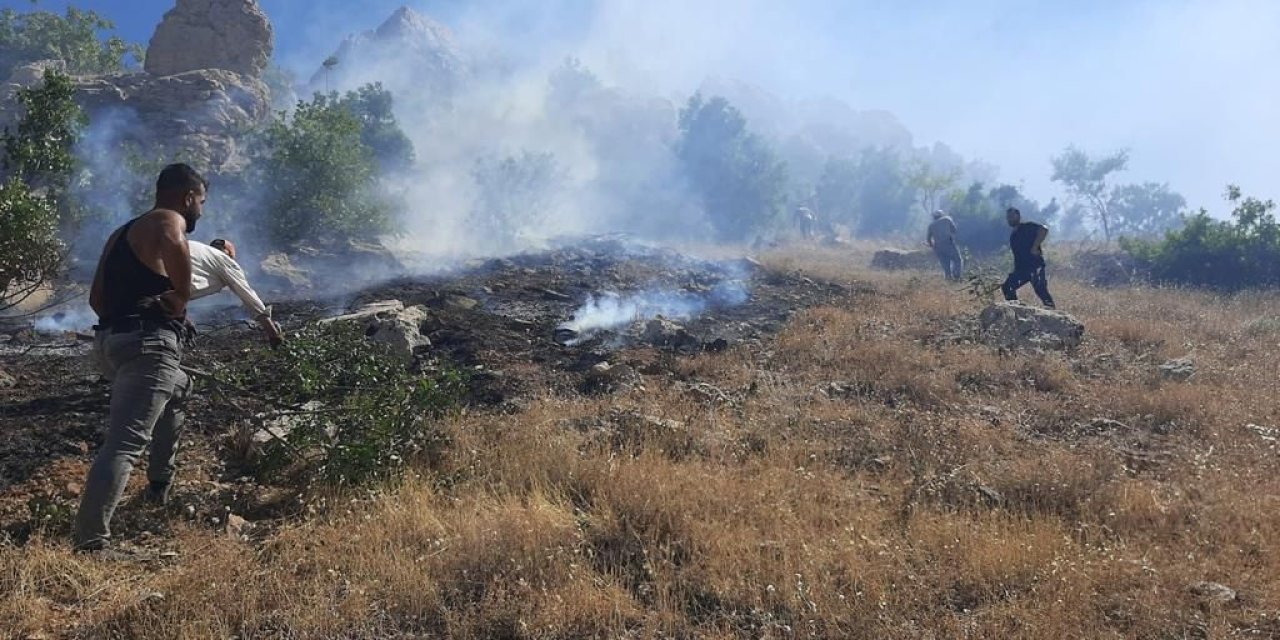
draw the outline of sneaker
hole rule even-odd
[[[99,560],[111,562],[139,562],[144,559],[141,553],[133,549],[110,545],[104,541],[93,542],[73,548],[76,554],[87,556]]]
[[[168,504],[170,491],[172,486],[172,482],[167,482],[151,481],[144,492],[143,497],[144,501],[148,503],[163,506]]]

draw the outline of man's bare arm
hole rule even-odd
[[[164,295],[166,309],[173,317],[180,318],[185,316],[186,307],[191,298],[192,288],[192,268],[185,230],[187,224],[179,214],[172,212],[166,212],[160,219],[159,249],[162,262],[174,289]]]

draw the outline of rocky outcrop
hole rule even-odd
[[[146,149],[158,147],[179,152],[190,164],[210,173],[234,172],[246,163],[237,135],[263,121],[270,113],[268,93],[264,84],[256,78],[224,70],[209,69],[159,77],[142,74],[125,74],[80,78],[76,79],[76,100],[90,117],[91,129],[117,145],[131,143]]]
[[[322,323],[347,322],[363,326],[365,335],[372,341],[388,345],[396,356],[407,362],[411,362],[417,350],[431,346],[431,342],[421,331],[422,325],[430,319],[430,311],[422,306],[405,307],[399,300],[387,300],[367,304],[347,314],[323,320]]]
[[[255,0],[178,0],[176,6],[167,12],[151,38],[145,60],[145,72],[157,76],[167,76],[202,70],[225,70],[252,77],[261,77],[271,56],[273,45],[273,32],[271,24]]]
[[[1001,302],[989,306],[981,312],[979,319],[981,338],[984,343],[1002,348],[1040,350],[1063,350],[1078,347],[1082,342],[1085,326],[1072,316],[1064,312],[1027,306],[1017,302]]]
[[[938,267],[938,260],[931,251],[886,248],[875,252],[871,264],[872,268],[884,270],[931,269]]]
[[[75,98],[90,119],[84,143],[108,153],[133,144],[142,154],[178,157],[209,174],[235,173],[247,163],[237,137],[271,116],[269,93],[260,77],[272,50],[272,28],[254,0],[180,0],[157,28],[146,57],[146,72],[73,77]],[[19,89],[40,85],[45,69],[66,70],[62,61],[50,60],[19,66],[0,87],[0,127],[14,124],[21,116],[15,97]]]

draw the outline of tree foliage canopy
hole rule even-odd
[[[1111,206],[1109,178],[1111,174],[1125,170],[1128,162],[1128,150],[1120,150],[1110,155],[1095,159],[1090,157],[1083,151],[1073,146],[1069,146],[1059,155],[1052,158],[1053,171],[1051,179],[1064,185],[1071,196],[1085,204],[1103,229],[1105,238],[1109,241],[1112,237],[1114,222]]]
[[[348,99],[317,94],[312,101],[299,103],[292,115],[280,114],[266,127],[255,164],[268,206],[266,225],[270,237],[277,243],[288,244],[338,237],[366,239],[393,230],[392,212],[386,197],[378,191],[377,164],[374,150],[363,141],[362,119],[349,108]]]
[[[52,70],[46,70],[41,85],[19,89],[17,99],[24,115],[14,130],[6,129],[4,135],[5,169],[38,189],[51,189],[58,193],[64,189],[75,164],[73,149],[87,120],[73,99],[74,89],[68,76]]]
[[[748,130],[746,120],[726,99],[718,97],[707,100],[696,93],[681,111],[679,117],[680,138],[677,144],[677,155],[717,234],[722,240],[744,240],[778,222],[785,207],[788,184],[787,167],[764,139]]]
[[[21,302],[40,285],[60,272],[66,250],[59,237],[53,202],[47,197],[33,194],[24,182],[16,177],[12,177],[0,185],[0,311]]]
[[[65,192],[76,163],[72,151],[85,118],[72,99],[72,88],[68,76],[47,69],[41,85],[19,90],[17,99],[24,112],[15,130],[6,129],[3,136],[4,159],[3,165],[8,176],[0,187],[0,309],[20,303],[39,286],[60,273],[65,261],[66,250],[58,232],[58,210],[65,205]]]
[[[478,229],[483,229],[497,249],[512,247],[521,233],[544,223],[554,210],[566,177],[553,153],[524,151],[518,156],[497,157],[493,156],[480,158],[471,172],[478,192],[471,214],[472,221]]]
[[[19,12],[13,9],[0,10],[0,81],[7,79],[16,67],[36,61],[53,59],[63,61],[69,73],[77,75],[115,73],[128,69],[127,59],[131,57],[136,65],[143,61],[143,48],[113,35],[101,40],[98,33],[114,29],[114,23],[94,12],[68,7],[64,15],[43,11]]]
[[[414,152],[412,144],[399,126],[393,112],[393,95],[379,83],[372,83],[340,96],[331,94],[328,100],[337,106],[348,110],[359,121],[361,142],[371,150],[381,172],[385,174],[402,172],[410,168],[414,160]]]
[[[815,188],[815,200],[823,216],[848,224],[860,235],[879,236],[906,231],[914,220],[913,211],[918,191],[911,184],[909,175],[898,153],[888,148],[865,148],[858,157],[829,158]]]
[[[1188,218],[1182,228],[1167,232],[1161,240],[1122,240],[1122,246],[1144,263],[1152,278],[1158,282],[1196,286],[1228,291],[1259,287],[1272,287],[1280,285],[1280,226],[1275,217],[1276,204],[1272,201],[1243,196],[1238,186],[1228,186],[1227,199],[1234,207],[1230,220],[1216,220],[1203,210]]]

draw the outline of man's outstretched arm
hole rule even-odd
[[[228,256],[221,256],[217,263],[218,274],[239,299],[265,333],[270,344],[274,346],[283,342],[283,337],[278,326],[271,317],[270,308],[264,304],[260,297],[250,286],[241,266]]]

